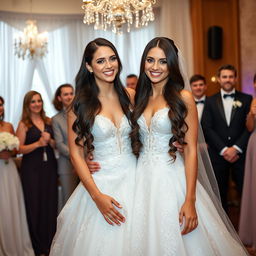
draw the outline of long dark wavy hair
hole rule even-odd
[[[93,142],[94,138],[91,132],[92,127],[94,123],[95,117],[101,110],[102,106],[98,98],[99,92],[99,88],[95,80],[94,74],[89,72],[89,71],[86,67],[86,63],[91,64],[94,54],[99,47],[103,46],[108,47],[112,49],[117,59],[118,63],[118,71],[116,76],[114,80],[114,88],[119,98],[120,103],[123,111],[126,116],[130,121],[130,101],[126,91],[123,86],[120,79],[120,73],[122,69],[122,65],[117,51],[113,44],[107,40],[103,38],[98,38],[90,42],[89,42],[85,49],[83,56],[81,65],[78,73],[76,77],[76,90],[75,97],[73,101],[72,108],[76,116],[76,119],[72,127],[77,136],[75,141],[77,145],[84,146],[88,154],[94,150]],[[83,141],[83,144],[80,143]]]
[[[3,107],[5,102],[3,97],[1,95],[0,97],[0,103],[1,105],[2,103]],[[4,119],[4,109],[3,112],[1,116],[0,117],[0,126],[1,124]]]
[[[149,98],[152,94],[152,87],[151,82],[145,72],[145,64],[148,53],[152,48],[157,47],[161,48],[164,52],[167,60],[167,65],[169,73],[168,80],[163,89],[163,96],[169,107],[168,115],[172,125],[171,131],[173,135],[170,139],[169,144],[170,147],[168,152],[175,162],[177,148],[171,144],[176,141],[183,145],[187,143],[184,140],[185,134],[188,128],[185,119],[187,112],[187,108],[182,98],[180,93],[184,86],[184,81],[180,71],[178,57],[178,50],[174,43],[171,39],[163,37],[156,37],[148,43],[143,53],[140,66],[140,73],[135,96],[135,107],[131,116],[132,130],[130,134],[133,152],[138,158],[142,145],[139,133],[140,128],[137,122],[147,106]]]

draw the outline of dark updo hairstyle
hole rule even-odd
[[[4,104],[5,102],[3,97],[1,96],[0,95],[0,100],[1,104],[5,105]],[[4,120],[4,110],[2,114],[0,117],[0,122]]]
[[[58,96],[62,95],[61,94],[62,87],[63,88],[72,88],[73,90],[73,86],[71,84],[65,83],[67,84],[63,84],[58,87],[55,93],[55,95],[53,100],[53,104],[56,110],[61,111],[63,108],[63,103],[59,101]]]
[[[98,38],[90,42],[89,42],[85,49],[83,56],[82,62],[78,73],[76,77],[76,91],[72,106],[76,119],[72,127],[77,136],[75,141],[77,145],[84,146],[87,153],[94,151],[93,141],[94,139],[91,130],[94,123],[95,117],[101,110],[102,106],[98,98],[99,92],[99,88],[95,80],[94,74],[89,72],[89,71],[86,67],[86,63],[91,64],[94,55],[98,48],[102,46],[111,48],[116,56],[118,63],[118,72],[114,80],[114,88],[119,98],[120,103],[123,111],[129,121],[130,117],[130,109],[129,111],[130,102],[129,98],[123,86],[119,77],[122,67],[120,59],[117,51],[113,44],[107,40],[102,38]],[[81,141],[83,141],[83,145],[81,145]]]
[[[184,118],[187,116],[187,108],[182,98],[180,93],[184,86],[184,81],[180,71],[178,57],[178,50],[174,43],[171,39],[163,37],[156,37],[148,43],[143,53],[141,61],[139,78],[136,90],[135,101],[135,108],[131,116],[132,130],[130,134],[133,152],[138,158],[142,145],[139,134],[139,130],[140,128],[137,122],[144,111],[152,94],[152,87],[151,82],[145,72],[145,64],[148,53],[153,47],[158,47],[164,51],[166,57],[168,70],[169,71],[168,80],[163,89],[163,96],[169,107],[168,115],[172,125],[171,131],[173,135],[170,139],[169,144],[170,148],[168,152],[175,162],[177,148],[171,144],[175,141],[177,141],[182,145],[187,144],[184,140],[185,134],[188,128]]]

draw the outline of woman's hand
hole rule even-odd
[[[95,174],[94,173],[99,171],[100,169],[100,164],[98,162],[94,162],[93,159],[93,155],[90,153],[89,153],[86,158],[85,160],[91,174]]]
[[[46,144],[48,144],[42,136],[41,136],[39,140],[38,141],[38,146],[40,147],[44,147],[48,145]]]
[[[184,226],[181,233],[183,235],[187,234],[195,229],[198,225],[198,220],[196,211],[195,206],[195,202],[193,201],[185,201],[181,208],[179,215],[179,218],[180,226]]]
[[[122,208],[122,206],[113,198],[107,195],[100,193],[94,200],[98,208],[102,214],[104,218],[110,225],[114,225],[114,223],[118,225],[122,225],[121,224],[120,222],[124,223],[125,222],[125,218],[114,206],[119,207],[117,208]]]
[[[51,138],[51,137],[50,133],[44,131],[44,132],[41,133],[41,137],[44,137],[42,138],[46,141],[45,142],[49,143],[49,142]]]
[[[11,153],[13,152],[6,150],[4,150],[0,152],[0,159],[8,160],[11,156]]]

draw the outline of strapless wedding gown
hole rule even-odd
[[[95,148],[94,153],[94,160],[100,163],[101,167],[100,171],[93,174],[93,178],[101,192],[112,197],[120,203],[123,208],[119,211],[126,217],[126,222],[120,226],[112,226],[107,223],[84,187],[82,183],[80,183],[66,204],[58,217],[57,226],[57,231],[53,241],[50,255],[53,256],[61,255],[66,256],[102,256],[122,256],[129,255],[129,239],[135,180],[136,158],[132,153],[129,136],[130,126],[127,118],[123,116],[120,127],[116,128],[112,122],[107,118],[101,115],[97,115],[93,126],[92,133],[94,137],[93,144]]]
[[[13,160],[10,158],[7,164],[5,160],[0,159],[0,256],[34,256],[34,253],[31,242],[28,229],[26,215],[22,188],[19,175],[18,174],[16,166]]]
[[[235,256],[246,255],[245,251],[233,237],[228,232],[211,200],[206,192],[199,182],[197,182],[196,197],[196,206],[199,224],[197,228],[189,234],[182,236],[179,221],[179,211],[184,202],[186,190],[186,181],[184,163],[183,159],[179,153],[174,163],[171,162],[171,158],[168,153],[169,147],[168,143],[171,137],[171,124],[168,115],[169,108],[164,108],[155,113],[148,128],[143,114],[138,121],[140,126],[140,132],[143,148],[137,163],[135,199],[133,212],[131,236],[131,256],[214,256],[218,255],[227,256]]]

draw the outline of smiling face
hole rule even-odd
[[[236,76],[234,71],[232,70],[224,69],[220,71],[220,74],[218,78],[217,79],[221,87],[224,91],[228,92],[232,91],[236,84]]]
[[[86,62],[86,66],[89,71],[89,72],[93,72],[96,82],[99,85],[103,83],[113,83],[116,76],[118,72],[118,68],[119,68],[117,57],[114,52],[110,47],[104,46],[100,46],[95,52],[90,65]]]
[[[74,95],[73,88],[71,87],[62,87],[61,89],[60,96],[58,96],[58,100],[62,103],[65,108],[69,106],[71,103],[74,97]]]
[[[202,98],[205,94],[207,89],[207,86],[203,80],[197,80],[199,81],[195,81],[191,83],[191,88],[193,96],[197,99],[198,99]]]
[[[31,113],[36,114],[40,114],[41,110],[42,112],[43,102],[39,94],[35,94],[32,98],[29,105],[29,109]]]
[[[164,52],[161,48],[157,47],[153,47],[155,48],[150,49],[147,55],[145,63],[145,68],[144,70],[146,74],[150,80],[153,85],[160,86],[164,86],[168,80],[169,71],[168,68],[167,63],[166,56]]]

